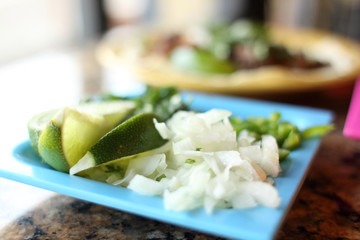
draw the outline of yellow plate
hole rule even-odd
[[[360,48],[358,44],[346,38],[329,33],[312,30],[284,28],[270,25],[269,29],[271,38],[275,42],[282,44],[290,50],[300,50],[317,60],[322,60],[330,63],[330,67],[308,70],[293,70],[278,66],[269,66],[248,70],[240,70],[231,74],[222,75],[196,74],[183,71],[172,67],[166,58],[154,55],[143,55],[140,40],[142,34],[153,34],[157,31],[135,29],[123,29],[110,32],[99,45],[96,54],[101,64],[110,68],[124,67],[132,72],[139,81],[155,86],[175,86],[182,89],[221,93],[240,94],[287,93],[322,89],[353,82],[360,73]]]

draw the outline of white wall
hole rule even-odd
[[[33,53],[46,48],[64,45],[71,43],[76,37],[78,30],[78,21],[74,5],[78,1],[66,0],[0,0],[0,63],[7,62]]]

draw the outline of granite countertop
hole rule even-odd
[[[360,239],[360,142],[342,137],[342,131],[351,94],[351,87],[346,90],[342,92],[338,90],[329,94],[308,93],[299,98],[289,96],[285,99],[274,99],[277,101],[326,108],[334,111],[336,129],[324,137],[303,184],[275,239]],[[0,229],[0,239],[4,240],[23,239],[173,239],[222,239],[222,238],[201,233],[137,216],[99,205],[59,194],[51,194],[34,207],[21,214],[16,218]]]

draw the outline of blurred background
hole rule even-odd
[[[206,22],[210,20],[230,20],[238,18],[247,18],[272,22],[282,25],[308,27],[328,30],[351,38],[360,41],[360,0],[241,0],[184,0],[180,1],[172,0],[54,0],[50,1],[42,0],[0,0],[0,64],[6,64],[13,61],[48,49],[84,46],[95,42],[101,38],[103,34],[113,28],[130,24],[148,23],[170,27],[177,27],[190,24]]]

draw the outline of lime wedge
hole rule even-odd
[[[35,137],[33,137],[33,145],[37,145],[38,152],[44,161],[57,170],[67,172],[87,152],[89,148],[93,145],[104,135],[120,123],[134,108],[134,104],[126,101],[115,101],[111,102],[87,103],[71,107],[66,107],[60,110],[46,123],[38,128],[45,127],[40,132],[37,143]],[[29,134],[36,131],[34,127],[29,129]],[[28,125],[36,126],[34,123]]]
[[[42,131],[53,117],[54,117],[59,110],[51,110],[49,111],[43,112],[36,115],[31,119],[30,120],[27,125],[28,133],[31,147],[35,150],[34,151],[38,153],[38,143],[40,135]]]
[[[144,114],[137,115],[131,118],[119,125],[101,138],[96,144],[92,146],[89,150],[70,170],[70,174],[75,174],[84,170],[117,160],[130,156],[145,152],[159,147],[165,144],[168,141],[161,137],[154,124],[154,119],[157,119],[157,116],[151,113],[142,113]]]

